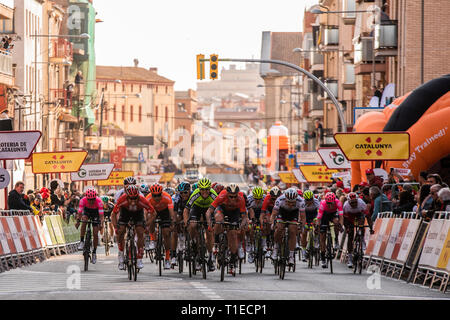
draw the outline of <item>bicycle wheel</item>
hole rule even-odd
[[[84,259],[84,271],[88,271],[88,268],[91,256],[90,247],[91,249],[91,232],[90,225],[89,225],[85,238],[85,242],[83,251]]]
[[[227,244],[227,240],[225,235],[221,235],[219,250],[219,257],[221,273],[221,282],[225,281],[224,280],[224,276],[226,267],[226,258]]]
[[[200,264],[201,262],[201,267],[203,279],[206,279],[206,253],[205,240],[204,236],[205,236],[203,227],[200,226],[199,229],[199,246],[198,250],[200,259],[199,260]]]
[[[285,276],[287,264],[288,264],[289,256],[288,235],[287,231],[285,231],[284,244],[283,242],[282,247],[283,245],[281,253],[282,255],[280,273],[280,277],[283,281]]]
[[[333,255],[331,231],[329,230],[327,234],[327,257],[330,267],[330,271],[332,275],[333,273],[333,264],[332,266]]]
[[[160,228],[158,232],[157,251],[158,260],[159,270],[159,276],[162,276],[162,263],[164,258],[163,254],[164,254],[163,250],[162,235],[161,229]]]
[[[103,237],[105,244],[104,242],[105,248],[105,255],[108,256],[109,256],[110,252],[109,237],[109,224],[110,223],[106,222],[104,228],[104,237]]]
[[[190,279],[192,276],[193,267],[192,258],[192,246],[190,237],[189,233],[187,233],[186,238],[186,251],[185,258],[188,264],[189,274]]]
[[[313,235],[311,231],[308,231],[307,237],[308,237],[307,251],[308,253],[308,268],[311,269],[312,269],[313,265],[314,253],[314,239]]]
[[[138,274],[137,265],[137,254],[136,249],[137,251],[136,245],[135,247],[134,236],[133,239],[129,239],[131,240],[130,243],[131,251],[130,249],[131,255],[131,260],[130,258],[131,266],[131,270],[132,278],[129,280],[133,280],[136,281],[137,279],[137,272]]]

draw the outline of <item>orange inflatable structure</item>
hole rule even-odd
[[[372,112],[365,114],[359,118],[354,127],[354,132],[362,132],[405,131],[410,133],[410,158],[405,161],[386,161],[382,163],[377,163],[376,167],[382,167],[387,171],[391,168],[405,168],[410,169],[414,176],[418,179],[419,172],[427,170],[440,160],[450,154],[450,74],[441,78],[430,81],[409,94],[396,100],[381,112]],[[366,169],[374,167],[374,163],[369,161],[352,161],[352,185],[358,184],[366,178],[364,173]]]

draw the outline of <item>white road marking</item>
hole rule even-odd
[[[212,300],[225,300],[223,299],[211,289],[208,288],[203,284],[196,282],[191,282],[189,283],[193,286],[203,294],[203,295]]]

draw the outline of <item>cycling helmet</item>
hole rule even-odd
[[[136,183],[137,183],[135,178],[133,177],[127,177],[126,179],[125,177],[123,184],[125,185],[123,186],[132,185],[136,185]]]
[[[150,191],[153,194],[160,194],[164,191],[163,190],[162,186],[158,184],[155,184],[151,186]]]
[[[109,201],[109,197],[107,196],[102,196],[101,199],[103,203],[108,203]]]
[[[148,194],[150,191],[149,187],[146,183],[142,183],[144,184],[141,184],[139,188],[140,192],[144,194]]]
[[[240,191],[239,187],[235,184],[230,184],[226,189],[228,193],[238,193]]]
[[[325,197],[325,201],[328,203],[332,203],[336,201],[336,197],[334,193],[330,192],[328,192]]]
[[[291,188],[287,190],[286,190],[285,194],[284,194],[287,200],[292,201],[297,199],[298,198],[298,194],[296,190],[292,188]]]
[[[219,194],[226,188],[223,185],[218,183],[219,184],[217,184],[212,188],[217,192],[215,193]]]
[[[277,187],[273,187],[270,191],[271,198],[272,197],[279,197],[281,194],[281,190]]]
[[[200,180],[199,179],[198,186],[201,189],[210,189],[212,185],[210,180],[206,178],[204,178]]]
[[[299,189],[298,188],[297,192],[299,196],[303,197],[303,191]]]
[[[355,200],[357,199],[357,194],[353,192],[349,193],[347,197],[348,201]]]
[[[186,191],[190,192],[191,190],[191,185],[189,183],[183,182],[179,184],[177,188],[177,191],[180,192]]]
[[[312,191],[308,190],[306,190],[303,195],[305,200],[312,200],[314,197],[314,195]]]
[[[217,184],[217,182],[213,182],[215,183],[212,183],[211,188],[214,189]]]
[[[264,194],[264,192],[262,188],[260,187],[256,187],[252,190],[253,198],[257,200],[258,200],[263,198]]]
[[[128,185],[125,189],[126,194],[131,198],[137,198],[139,195],[139,188],[135,185]]]
[[[175,190],[173,189],[174,188],[168,187],[164,189],[164,192],[168,193],[171,197],[172,196],[175,194]]]
[[[194,190],[198,189],[198,183],[194,183],[196,184],[193,184],[192,189],[192,191],[196,191]]]
[[[90,200],[95,199],[97,196],[97,192],[95,188],[89,188],[87,189],[85,194],[87,199]]]

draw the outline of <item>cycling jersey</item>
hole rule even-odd
[[[253,195],[249,195],[247,199],[247,209],[253,209],[253,210],[255,214],[255,218],[259,220],[262,209],[263,201],[259,201],[259,204],[257,204],[255,199],[254,199]]]
[[[87,212],[91,213],[92,212],[96,212],[100,215],[104,214],[103,204],[102,200],[98,197],[96,197],[95,201],[91,202],[85,197],[84,198],[80,200],[78,213],[79,212],[81,214]]]
[[[196,189],[191,195],[186,205],[186,208],[190,210],[194,206],[202,208],[209,208],[210,206],[214,201],[217,197],[217,193],[211,188],[210,191],[210,195],[206,199],[202,197],[200,193],[200,189]]]
[[[313,202],[309,205],[305,200],[305,210],[306,222],[309,224],[316,218],[318,214],[318,210],[320,205],[320,201],[314,198],[313,197]]]
[[[132,203],[132,202],[125,193],[118,200],[115,206],[114,205],[113,213],[117,213],[121,209],[126,209],[127,211],[134,212],[143,211],[144,209],[150,212],[154,212],[155,210],[153,206],[141,195],[139,197],[136,203]]]
[[[228,196],[228,192],[225,190],[223,190],[210,206],[215,209],[220,206],[226,211],[229,210],[234,210],[239,209],[239,210],[241,214],[245,214],[246,212],[246,202],[244,196],[242,192],[239,192],[237,198],[233,200],[230,200]]]
[[[357,206],[358,207],[354,208],[349,204],[349,200],[345,202],[343,207],[344,215],[345,218],[350,221],[353,222],[355,218],[357,218],[364,214],[364,215],[368,216],[369,214],[366,203],[361,199],[357,198]]]
[[[265,196],[261,210],[262,212],[266,212],[271,213],[275,204],[275,201],[277,200],[273,200],[269,193],[268,195]]]
[[[183,201],[183,200],[180,194],[177,194],[172,197],[174,207],[174,211],[179,215],[183,215],[183,212],[186,205],[189,200]]]
[[[301,212],[305,210],[305,205],[304,201],[301,197],[297,197],[295,206],[292,207],[288,206],[286,202],[288,201],[285,196],[286,195],[283,195],[277,199],[274,206],[273,210],[277,210],[278,214],[277,218],[282,220],[289,221],[297,221],[298,219],[299,212]]]
[[[117,203],[118,199],[125,193],[125,189],[123,188],[118,191],[117,192],[114,196],[114,202]],[[143,193],[139,191],[139,194],[144,196],[144,194]]]
[[[148,201],[154,208],[157,212],[163,211],[166,209],[173,209],[174,207],[171,196],[167,193],[163,191],[159,201],[158,202],[153,198],[151,192],[146,198]]]
[[[113,204],[108,202],[106,205],[106,208],[104,208],[104,214],[105,218],[109,218],[110,217],[113,210],[114,206]]]
[[[334,214],[338,213],[339,217],[343,215],[343,210],[342,203],[337,199],[336,199],[333,205],[333,208],[328,210],[327,203],[324,199],[320,203],[318,215],[318,217],[316,218],[320,219],[322,218],[324,214]]]

